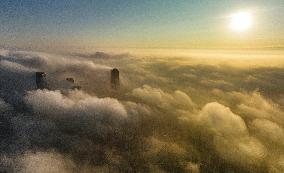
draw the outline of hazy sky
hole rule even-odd
[[[264,47],[282,47],[284,44],[284,0],[251,0],[249,1],[237,0],[147,0],[46,0],[42,1],[36,0],[0,0],[0,33],[1,45],[5,46],[36,49],[61,49],[84,48],[109,47],[136,48],[231,48],[247,47],[251,48]],[[237,33],[230,30],[228,26],[229,22],[228,16],[241,10],[249,11],[252,14],[253,20],[252,28],[245,32]]]

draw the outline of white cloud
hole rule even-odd
[[[72,96],[74,94],[73,98],[71,97],[65,96],[59,91],[37,90],[35,91],[29,91],[25,98],[26,103],[32,107],[35,112],[41,114],[51,116],[53,115],[58,116],[62,115],[67,116],[83,116],[92,117],[98,120],[106,118],[107,119],[113,119],[117,120],[127,118],[127,113],[124,107],[118,100],[111,98],[99,98],[82,93],[82,91],[74,91],[68,94]],[[84,95],[84,98],[77,97],[79,95]]]
[[[255,134],[261,138],[263,138],[264,141],[270,143],[272,142],[272,144],[270,144],[270,147],[275,147],[274,144],[278,144],[283,146],[284,148],[284,132],[282,127],[275,123],[265,119],[255,119],[252,123],[251,125],[253,129]]]
[[[201,111],[199,115],[199,122],[202,127],[208,131],[204,133],[211,133],[213,136],[213,144],[218,154],[224,159],[234,164],[240,165],[246,167],[253,165],[259,165],[264,159],[266,155],[266,150],[264,146],[255,138],[250,137],[247,127],[243,119],[239,116],[235,114],[227,107],[215,102],[216,103],[210,103],[204,106]]]
[[[245,123],[241,117],[231,112],[230,108],[224,106],[216,102],[212,102],[214,103],[209,103],[204,106],[201,111],[199,115],[199,120],[202,125],[207,129],[212,132],[213,132],[214,135],[222,137],[239,137],[244,136],[248,134],[247,128]]]
[[[172,94],[170,94],[158,88],[152,88],[151,86],[145,85],[141,88],[137,88],[135,89],[131,92],[131,96],[132,96],[138,99],[144,103],[154,107],[158,107],[160,108],[169,110],[170,109],[174,110],[175,109],[183,109],[188,110],[192,109],[195,105],[189,96],[185,93],[181,91],[176,91]]]
[[[27,153],[23,155],[16,159],[18,163],[20,170],[16,170],[17,172],[26,173],[70,173],[75,172],[75,166],[73,162],[69,159],[62,155],[54,152],[38,152],[34,153]]]

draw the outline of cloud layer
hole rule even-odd
[[[202,59],[194,54],[190,57],[150,57],[138,58],[127,54],[119,55],[111,55],[100,52],[95,54],[56,55],[37,52],[15,51],[0,50],[0,129],[0,172],[107,172],[190,172],[194,173],[217,172],[259,172],[280,173],[284,172],[284,104],[284,87],[283,67],[266,65],[262,58],[258,59],[248,68],[244,68],[242,60],[237,58],[238,54],[229,57],[231,62],[222,60],[229,55],[217,53],[220,58],[213,58],[220,63],[212,62],[212,55],[202,54]],[[121,88],[117,91],[112,90],[110,86],[110,69],[117,67],[120,71]],[[35,76],[36,71],[46,72],[47,76],[48,89],[40,90],[36,89]],[[81,86],[82,90],[70,89],[66,78],[74,77],[75,85]]]

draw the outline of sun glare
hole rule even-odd
[[[230,16],[230,28],[234,31],[239,32],[243,32],[248,30],[252,25],[252,17],[251,13],[247,12],[240,12],[236,13]]]

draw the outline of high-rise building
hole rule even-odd
[[[111,88],[114,89],[119,89],[120,85],[119,76],[119,70],[115,68],[111,70]]]
[[[36,84],[38,89],[42,89],[46,88],[46,81],[45,83],[46,73],[44,72],[36,72]]]

